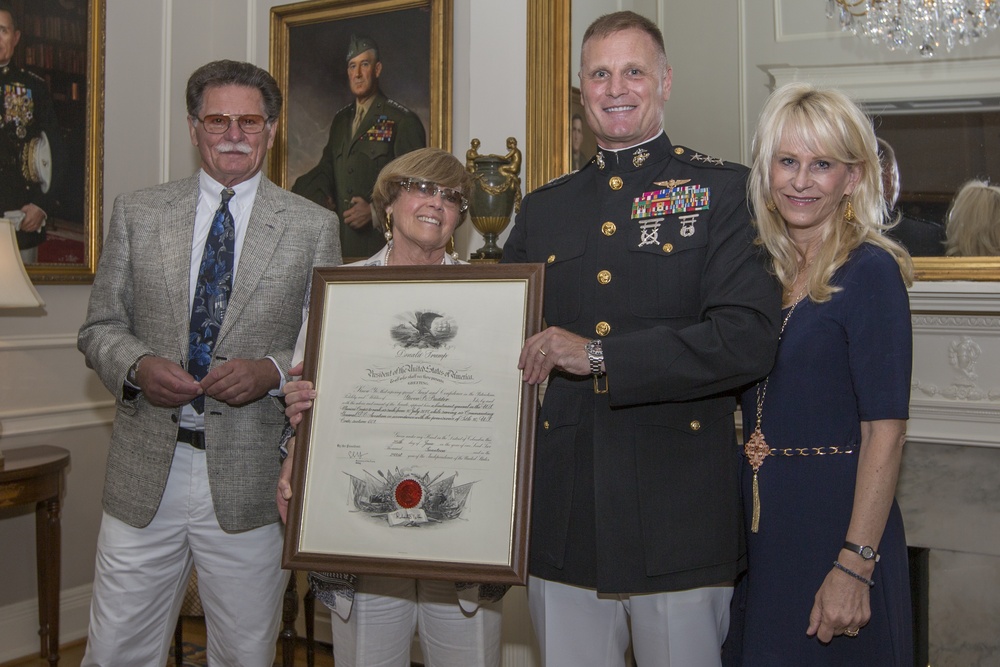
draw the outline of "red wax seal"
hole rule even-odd
[[[420,505],[423,497],[423,489],[420,483],[413,479],[403,479],[395,486],[395,500],[399,507],[405,509],[412,509]]]

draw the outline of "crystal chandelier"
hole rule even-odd
[[[827,16],[832,18],[838,15],[842,30],[858,35],[867,35],[877,44],[884,44],[891,50],[910,51],[916,48],[923,57],[931,57],[941,45],[949,52],[957,45],[967,45],[986,35],[989,31],[997,28],[1000,20],[1000,0],[827,0]]]

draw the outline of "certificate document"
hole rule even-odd
[[[526,577],[527,527],[536,391],[522,382],[517,363],[524,340],[540,328],[541,266],[535,265],[437,267],[359,267],[318,270],[313,289],[305,377],[314,380],[318,395],[299,431],[285,556],[294,568],[308,560],[310,567],[468,581],[522,583]]]

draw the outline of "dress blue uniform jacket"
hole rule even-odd
[[[26,204],[33,203],[43,209],[47,215],[54,214],[57,201],[56,193],[65,194],[68,158],[48,87],[43,78],[33,72],[9,64],[0,68],[0,214],[10,210],[18,210]],[[43,134],[47,137],[52,167],[50,187],[43,193],[40,184],[29,179],[24,170],[27,148]],[[46,237],[45,228],[37,232],[18,231],[16,235],[21,250],[38,246]]]
[[[780,287],[767,271],[765,256],[755,245],[746,198],[746,168],[675,146],[662,134],[643,145],[618,151],[602,150],[582,169],[526,196],[504,250],[503,262],[545,262],[545,323],[603,343],[608,393],[596,394],[594,379],[553,372],[538,418],[530,551],[532,575],[616,594],[679,590],[733,581],[745,564],[738,479],[739,454],[733,417],[737,389],[768,374],[776,351],[780,312]]]

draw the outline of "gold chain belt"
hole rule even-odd
[[[854,454],[853,444],[850,446],[832,446],[806,447],[770,449],[768,453],[769,456],[783,456],[787,457],[794,456],[819,456],[841,454]]]

